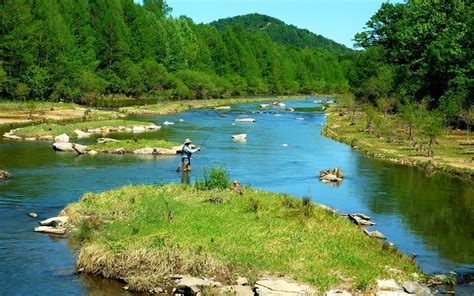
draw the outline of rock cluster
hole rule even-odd
[[[68,216],[57,216],[59,217],[54,217],[44,220],[38,223],[42,226],[34,228],[34,232],[46,233],[51,234],[64,235],[66,232],[65,224],[66,224],[68,220]]]
[[[393,279],[388,280],[377,280],[377,287],[379,291],[376,294],[376,296],[407,296],[411,295],[424,296],[428,296],[432,295],[429,288],[415,281],[405,281],[401,286]]]
[[[319,179],[323,182],[340,182],[343,180],[344,176],[342,169],[338,168],[335,169],[323,170],[320,171],[320,174]]]
[[[85,131],[77,129],[73,131],[75,135],[78,139],[88,138],[93,134],[106,134],[114,132],[132,132],[136,133],[148,131],[153,131],[161,129],[161,127],[154,124],[148,124],[150,125],[128,127],[122,126],[114,127],[110,126],[106,126],[97,128],[90,128]],[[4,138],[15,140],[29,140],[33,141],[36,140],[53,141],[59,143],[68,143],[70,139],[70,136],[66,134],[62,134],[54,137],[51,135],[46,135],[34,137],[22,137],[15,134],[19,127],[3,134]]]
[[[12,176],[11,175],[9,172],[2,170],[0,170],[0,181],[3,181],[8,179]]]

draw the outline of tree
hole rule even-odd
[[[420,119],[421,118],[420,114],[420,110],[418,106],[414,103],[410,101],[408,101],[403,104],[402,104],[398,107],[399,111],[400,112],[398,112],[402,120],[406,123],[408,130],[408,140],[411,142],[415,141],[414,140],[414,128],[417,123]]]
[[[443,126],[443,117],[440,113],[435,111],[431,112],[423,110],[420,117],[421,121],[421,129],[424,134],[428,137],[429,141],[429,147],[427,157],[434,157],[434,146],[438,137],[441,133]]]

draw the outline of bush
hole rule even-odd
[[[199,190],[208,190],[219,189],[223,190],[229,188],[229,178],[228,171],[224,168],[219,167],[215,167],[211,169],[206,169],[203,175],[203,179],[201,180],[198,179],[195,184],[195,188]]]

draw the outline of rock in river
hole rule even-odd
[[[366,229],[364,229],[364,233],[368,235],[369,237],[373,238],[382,239],[386,239],[386,238],[381,232],[377,231],[369,231]]]
[[[58,228],[47,226],[40,226],[35,228],[34,227],[34,232],[46,233],[51,234],[64,235],[66,231],[66,229],[64,228]]]
[[[256,122],[256,119],[250,118],[239,118],[234,120],[237,122],[250,123],[252,123]]]
[[[236,135],[232,135],[232,139],[236,141],[242,141],[242,142],[247,140],[247,134],[240,134]]]
[[[11,176],[11,174],[10,173],[6,171],[0,170],[0,180],[6,180],[10,178]]]
[[[42,226],[49,226],[56,227],[64,225],[68,221],[68,217],[66,216],[57,216],[59,217],[55,217],[49,218],[38,223]]]

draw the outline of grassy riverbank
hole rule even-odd
[[[9,124],[28,123],[49,121],[52,122],[66,121],[81,120],[85,118],[89,120],[102,120],[119,118],[124,115],[116,112],[108,111],[104,111],[92,109],[89,111],[83,106],[70,103],[56,103],[37,101],[18,102],[18,101],[5,101],[0,100],[0,125]]]
[[[151,124],[147,122],[124,120],[106,120],[104,121],[88,121],[71,123],[63,124],[42,124],[34,125],[22,128],[15,131],[15,135],[19,136],[23,138],[36,138],[44,136],[57,136],[64,133],[68,135],[69,137],[74,138],[76,137],[75,130],[86,131],[90,129],[96,129],[105,128],[109,129],[118,128],[133,128],[133,126],[146,126]]]
[[[114,142],[110,142],[106,143],[89,145],[88,147],[92,150],[99,152],[113,152],[119,149],[123,149],[127,153],[131,153],[136,150],[146,148],[158,148],[171,149],[182,146],[178,143],[174,142],[170,142],[163,140],[161,140],[137,139],[139,140],[125,140]]]
[[[350,145],[355,149],[365,152],[370,156],[377,158],[408,165],[420,166],[434,171],[438,170],[472,179],[474,175],[474,136],[470,133],[463,131],[444,130],[436,140],[433,157],[427,157],[427,139],[422,139],[417,143],[408,140],[407,128],[397,115],[386,115],[384,119],[382,114],[371,115],[377,117],[371,121],[376,123],[378,127],[373,126],[373,132],[368,132],[366,127],[367,123],[367,113],[347,107],[342,104],[326,109],[327,122],[323,134],[333,139]],[[424,141],[424,149],[419,143]],[[351,117],[353,122],[351,125]]]
[[[263,275],[280,275],[313,285],[322,291],[334,286],[369,292],[375,283],[375,279],[384,278],[406,279],[414,272],[419,272],[412,261],[398,252],[384,247],[380,241],[365,236],[362,231],[344,219],[306,201],[288,196],[245,188],[242,196],[231,189],[203,190],[221,183],[212,181],[200,186],[168,185],[160,186],[130,186],[102,193],[87,193],[76,203],[69,205],[65,210],[75,231],[73,237],[81,242],[76,265],[88,273],[126,281],[129,288],[136,291],[148,291],[153,288],[166,286],[170,276],[177,273],[212,277],[224,283],[230,283],[239,275],[248,277],[252,281]],[[221,198],[223,203],[210,203],[209,198]]]

